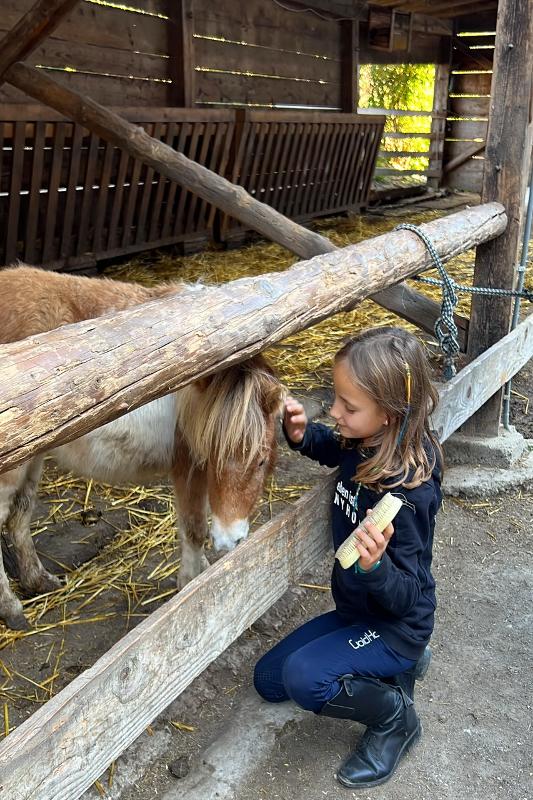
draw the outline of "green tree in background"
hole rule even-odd
[[[431,111],[433,104],[435,73],[435,66],[431,64],[386,64],[384,65],[364,65],[360,66],[359,84],[361,108],[383,108],[391,110],[410,110]],[[428,151],[430,140],[421,138],[403,139],[387,138],[386,133],[429,133],[431,128],[431,117],[401,117],[388,115],[385,127],[385,134],[382,144],[382,150],[421,152]],[[388,159],[381,157],[378,161],[378,166],[386,166],[400,169],[425,169],[428,165],[428,157],[392,157]]]

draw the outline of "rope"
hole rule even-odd
[[[454,312],[458,302],[458,298],[455,291],[456,284],[446,271],[442,262],[431,240],[421,229],[412,224],[405,223],[397,226],[394,230],[408,230],[416,234],[424,243],[442,279],[439,283],[442,285],[443,293],[441,312],[434,325],[434,332],[444,356],[443,376],[445,380],[451,379],[456,373],[455,359],[460,350],[457,327],[454,318]]]
[[[436,337],[445,356],[443,373],[444,379],[448,380],[456,374],[455,358],[460,350],[458,338],[458,331],[454,318],[454,313],[458,300],[456,292],[466,292],[472,294],[491,296],[523,297],[533,303],[533,291],[523,289],[519,291],[510,289],[458,285],[447,273],[433,243],[425,233],[414,224],[405,223],[397,226],[394,230],[408,230],[414,233],[424,242],[433,261],[441,276],[441,280],[419,276],[415,276],[415,280],[428,284],[442,287],[443,296],[440,315],[436,321],[434,327]]]

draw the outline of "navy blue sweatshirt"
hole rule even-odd
[[[436,514],[441,504],[440,469],[436,466],[430,479],[414,489],[407,489],[402,486],[392,489],[392,493],[401,497],[405,502],[393,521],[394,533],[377,568],[367,573],[359,573],[355,565],[345,570],[335,558],[332,576],[332,592],[338,614],[349,624],[359,622],[376,627],[387,644],[404,657],[416,660],[423,651],[430,638],[434,626],[435,594],[435,582],[431,573],[432,547]],[[362,485],[356,498],[358,483],[353,480],[358,465],[364,457],[357,446],[347,448],[330,428],[317,423],[312,423],[307,426],[303,441],[299,445],[287,440],[290,447],[328,467],[340,467],[332,505],[332,523],[333,543],[335,551],[365,516],[367,509],[373,508],[385,492],[377,493]]]

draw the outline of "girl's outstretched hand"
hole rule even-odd
[[[285,405],[283,421],[284,428],[288,437],[293,443],[298,444],[303,440],[308,421],[303,405],[290,396],[285,399]]]

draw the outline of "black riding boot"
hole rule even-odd
[[[402,755],[418,738],[421,732],[421,726],[413,705],[413,701],[403,689],[374,678],[345,676],[342,680],[344,686],[339,693],[321,709],[320,713],[325,716],[352,720],[365,724],[367,728],[356,749],[341,766],[337,774],[338,781],[345,786],[352,788],[365,788],[384,783],[391,777]]]

